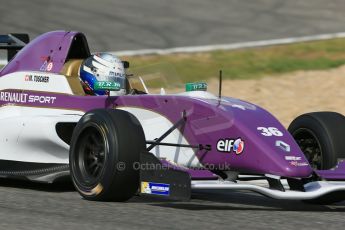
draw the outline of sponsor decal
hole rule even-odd
[[[40,68],[40,71],[51,71],[53,67],[53,62],[49,61],[45,60],[47,61],[44,61],[44,62]]]
[[[146,194],[161,195],[165,196],[169,196],[170,192],[170,186],[171,185],[162,183],[146,182],[141,182],[141,193]]]
[[[187,83],[185,84],[185,88],[186,92],[195,91],[207,91],[207,83],[203,82],[197,82],[195,83]]]
[[[51,71],[53,67],[53,63],[52,62],[48,62],[48,64],[46,68],[47,71]]]
[[[56,97],[50,96],[44,96],[36,95],[25,93],[14,92],[10,92],[2,91],[4,92],[0,92],[0,101],[4,102],[19,103],[33,103],[50,104],[54,104],[56,99]]]
[[[39,75],[25,75],[24,79],[26,80],[24,81],[31,81],[38,82],[49,83],[49,76]]]
[[[290,152],[291,148],[290,150],[290,145],[289,145],[286,143],[280,140],[278,140],[275,142],[275,146],[280,148],[281,149],[286,152]]]
[[[24,77],[25,81],[32,81],[32,75],[25,75],[25,79]]]
[[[220,152],[234,152],[238,155],[242,153],[244,150],[244,141],[240,138],[236,138],[238,139],[222,139],[218,140],[217,145],[217,150]]]
[[[121,89],[121,87],[120,83],[116,82],[104,81],[97,81],[96,83],[95,81],[94,88],[96,90],[104,90],[117,91]]]
[[[292,156],[285,156],[285,160],[290,161],[298,161],[302,160],[302,157]]]
[[[112,77],[125,77],[125,74],[123,73],[117,72],[109,71],[109,76]],[[120,69],[119,69],[119,71],[124,71]]]
[[[290,163],[290,165],[298,167],[304,166],[308,166],[310,164],[307,162],[303,162],[293,161],[288,162]]]
[[[25,93],[9,92],[0,92],[0,101],[7,102],[12,102],[23,103],[27,102],[28,96],[29,95]]]

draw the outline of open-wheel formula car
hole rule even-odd
[[[135,88],[138,82],[142,83],[145,89],[145,82],[142,78],[134,84],[128,76],[128,94],[120,96],[86,96],[78,75],[81,62],[91,55],[84,35],[78,32],[57,31],[43,34],[23,47],[0,72],[0,176],[50,183],[70,175],[78,192],[85,198],[91,200],[103,200],[124,201],[136,194],[186,200],[190,198],[191,192],[208,189],[249,190],[277,199],[312,200],[332,201],[333,194],[345,194],[345,166],[342,161],[335,170],[314,170],[293,137],[274,116],[258,106],[233,98],[216,96],[206,91],[206,84],[188,84],[186,92],[171,94],[147,94]],[[1,48],[9,49],[12,53],[21,48],[23,40],[13,35],[0,37]],[[267,187],[254,183],[257,178],[267,180]]]

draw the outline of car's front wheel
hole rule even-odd
[[[345,117],[339,113],[331,112],[315,112],[301,115],[292,121],[288,129],[296,141],[307,158],[312,167],[319,170],[329,169],[335,167],[337,163],[337,159],[340,157],[345,156]]]
[[[108,109],[97,109],[86,113],[80,120],[74,130],[70,148],[70,171],[72,179],[76,189],[84,198],[89,200],[112,201],[125,201],[132,197],[138,189],[139,181],[139,172],[133,165],[140,160],[140,152],[145,149],[145,138],[143,130],[138,120],[131,114],[125,111]]]
[[[325,170],[333,168],[337,165],[338,158],[343,158],[345,155],[345,117],[339,113],[331,112],[314,112],[301,115],[292,121],[288,129],[296,141],[313,168],[317,170]],[[307,203],[320,204],[329,204],[341,201],[345,199],[345,192],[335,192],[326,196],[306,201]],[[290,187],[299,187],[294,184],[298,182],[295,180],[288,180]],[[310,182],[309,178],[305,183]]]

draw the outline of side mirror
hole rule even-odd
[[[127,61],[122,61],[123,64],[125,69],[128,69],[129,67],[129,62]]]
[[[17,34],[13,33],[15,34],[1,35],[0,36],[0,49],[4,49],[8,51],[8,55],[7,56],[8,62],[15,56],[18,51],[26,45],[30,41],[29,36],[28,34]]]

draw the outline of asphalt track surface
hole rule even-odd
[[[345,4],[343,0],[246,0],[219,0],[215,1],[205,0],[159,0],[121,1],[101,0],[97,1],[87,0],[80,1],[74,0],[0,0],[0,33],[19,32],[27,32],[33,37],[46,31],[61,29],[82,30],[87,36],[92,50],[130,50],[152,48],[164,48],[250,41],[319,34],[345,31]],[[91,202],[83,200],[70,184],[47,185],[0,179],[0,229],[118,229],[225,229],[344,229],[345,221],[345,202],[330,206],[320,206],[310,205],[297,201],[282,201],[274,200],[249,192],[218,192],[195,194],[190,202],[176,202],[136,197],[125,203],[113,203]]]
[[[11,32],[22,32],[29,33],[32,38],[47,31],[62,29],[82,31],[86,34],[92,51],[113,51],[158,48],[170,48],[175,47],[220,44],[311,35],[339,32],[345,31],[345,5],[344,0],[216,0],[125,0],[0,0],[0,34],[5,34]]]
[[[330,206],[309,205],[298,201],[282,201],[274,200],[249,192],[229,192],[225,191],[194,194],[191,202],[180,202],[140,197],[135,197],[124,203],[94,202],[83,200],[70,184],[60,185],[45,185],[1,179],[0,184],[0,229],[84,229],[194,229],[282,229],[286,230],[307,229],[344,229],[345,220],[344,216],[345,202]]]

